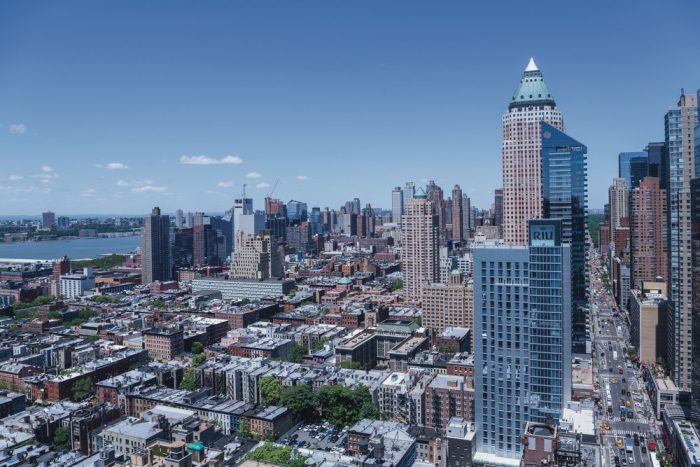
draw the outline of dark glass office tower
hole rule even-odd
[[[648,156],[647,152],[623,152],[618,155],[619,172],[618,177],[626,180],[628,189],[632,189],[638,187],[641,180],[647,176],[649,176],[649,169]]]
[[[667,161],[666,157],[666,147],[665,142],[649,142],[644,150],[647,154],[648,172],[648,176],[659,178],[661,190],[668,188],[664,184],[666,177],[667,169],[666,165]]]
[[[170,221],[168,215],[161,215],[160,207],[154,207],[151,214],[144,217],[144,226],[141,234],[142,280],[142,284],[149,284],[155,281],[161,281],[170,280],[172,276],[171,261],[171,255],[169,235],[170,231]]]
[[[542,137],[541,150],[543,209],[543,218],[548,219],[560,219],[562,223],[562,242],[571,244],[572,284],[572,335],[573,352],[586,352],[589,339],[588,322],[588,265],[587,256],[588,248],[586,232],[587,228],[587,150],[586,146],[547,123],[541,122],[541,133]]]

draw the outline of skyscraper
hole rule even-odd
[[[434,211],[433,205],[423,190],[419,189],[413,198],[405,208],[405,213],[402,219],[402,248],[401,253],[403,265],[404,289],[408,298],[417,300],[421,298],[423,284],[437,282],[439,281],[439,255],[438,218]]]
[[[666,190],[665,182],[667,181],[667,177],[668,163],[665,142],[649,142],[644,150],[647,154],[648,170],[648,176],[659,178],[660,188]]]
[[[473,335],[473,289],[462,282],[462,273],[458,270],[452,270],[449,276],[448,283],[439,283],[427,284],[423,286],[421,303],[423,312],[421,325],[437,332],[442,332],[448,327],[466,327]]]
[[[431,200],[433,204],[434,213],[438,216],[439,238],[440,242],[443,243],[446,239],[446,223],[445,202],[443,189],[432,180],[430,180],[425,189],[427,198]]]
[[[587,240],[587,150],[586,146],[549,124],[541,122],[542,141],[541,146],[543,217],[547,219],[559,219],[562,223],[562,242],[570,244],[571,248],[572,305],[573,331],[572,341],[575,352],[586,352],[590,338],[587,324],[588,290],[589,280],[587,254],[588,247]]]
[[[629,190],[627,186],[627,181],[623,178],[614,178],[612,186],[608,189],[610,212],[610,228],[612,232],[621,225],[621,219],[630,217],[629,216],[628,196]]]
[[[496,226],[499,226],[500,233],[502,237],[503,219],[503,188],[498,188],[494,190],[494,222]]]
[[[452,191],[452,207],[451,212],[452,238],[454,242],[460,243],[464,241],[464,233],[463,218],[464,214],[463,207],[462,191],[459,185],[455,185]]]
[[[400,224],[401,220],[404,210],[404,199],[403,190],[399,187],[395,187],[392,191],[392,221],[395,223]]]
[[[649,175],[649,171],[648,156],[647,152],[621,152],[618,156],[618,177],[626,180],[628,190],[639,186],[639,182],[645,177]]]
[[[154,207],[151,214],[144,218],[144,225],[141,236],[142,272],[142,284],[149,284],[155,281],[161,281],[170,280],[172,275],[171,264],[171,256],[169,236],[170,226],[170,220],[168,215],[161,215],[160,207]]]
[[[471,231],[473,227],[472,218],[472,212],[470,199],[467,194],[462,194],[462,201],[463,223],[462,221],[463,229],[463,235],[465,240],[469,239],[471,235]]]
[[[175,223],[175,227],[178,228],[182,228],[184,224],[184,218],[182,209],[178,209],[176,210]]]
[[[546,422],[548,418],[558,420],[571,395],[571,270],[569,245],[561,243],[561,220],[531,220],[528,246],[498,245],[480,245],[473,248],[474,261],[475,391],[476,455],[474,461],[491,465],[512,464],[512,459],[520,459],[522,452],[521,438],[526,422]]]
[[[406,182],[403,191],[403,200],[404,212],[406,208],[411,199],[413,199],[415,192],[415,183],[413,182]]]
[[[54,226],[55,222],[55,215],[52,211],[42,212],[42,228],[46,229],[50,229]]]
[[[542,74],[532,58],[530,59],[507,110],[502,119],[503,123],[503,235],[506,242],[523,245],[527,243],[527,220],[541,218],[541,201],[540,146],[541,142],[540,121],[548,123],[559,130],[563,130],[563,118],[543,79]]]
[[[659,179],[655,177],[646,177],[640,182],[638,187],[632,189],[630,196],[630,236],[631,258],[631,279],[633,287],[641,288],[643,282],[654,282],[658,276],[668,280],[667,267],[667,254],[666,223],[667,207],[666,190],[660,189],[659,184]]]
[[[692,322],[692,261],[690,252],[691,238],[691,229],[690,182],[695,176],[695,150],[694,129],[698,122],[696,95],[682,93],[676,107],[672,107],[665,115],[665,136],[668,158],[668,164],[667,215],[669,271],[669,348],[668,353],[670,366],[675,384],[682,390],[687,391],[691,390]]]

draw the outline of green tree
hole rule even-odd
[[[192,345],[191,349],[192,353],[196,354],[200,354],[203,352],[203,348],[204,348],[201,342],[197,341],[195,341]]]
[[[193,356],[191,362],[191,366],[196,367],[200,366],[201,365],[206,361],[206,357],[203,353],[199,353],[199,354]]]
[[[339,364],[338,365],[339,368],[346,369],[362,369],[362,367],[360,363],[352,361],[344,361]]]
[[[55,430],[52,442],[53,448],[56,450],[67,450],[71,449],[70,437],[70,433],[66,428],[59,426]]]
[[[180,384],[179,389],[192,391],[198,388],[197,387],[195,376],[194,368],[188,366],[183,373],[183,378]]]
[[[90,377],[85,377],[77,380],[74,384],[72,388],[72,395],[73,401],[78,402],[83,400],[92,393],[92,381]]]
[[[324,337],[325,338],[320,339],[318,343],[315,345],[315,349],[318,350],[322,350],[325,346],[325,345],[328,341],[328,339]]]
[[[391,291],[395,291],[403,289],[404,285],[403,280],[401,279],[399,279],[392,284],[390,288]]]
[[[293,467],[303,467],[307,458],[299,455],[297,451],[289,447],[286,447],[273,444],[269,442],[265,442],[263,445],[248,453],[246,457],[248,459],[260,462],[265,462]]]
[[[307,354],[307,349],[304,347],[294,343],[288,355],[288,361],[296,363],[300,363],[303,361],[303,357]]]
[[[308,385],[304,384],[300,384],[283,389],[280,398],[279,405],[289,408],[297,418],[301,418],[308,421],[314,418],[317,404],[317,399],[315,395]]]
[[[379,409],[372,401],[371,395],[366,387],[362,386],[352,389],[338,385],[321,387],[318,398],[320,406],[324,417],[330,422],[339,427],[352,425],[362,418],[378,418],[379,414]]]
[[[263,404],[272,405],[277,405],[279,404],[282,392],[282,386],[276,378],[272,376],[266,376],[261,378],[259,384],[260,388],[261,400]]]

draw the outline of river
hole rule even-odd
[[[95,258],[103,254],[113,253],[126,254],[135,251],[139,244],[141,238],[137,235],[123,237],[101,238],[91,238],[32,242],[0,243],[0,258],[13,259],[54,259],[64,255],[72,259]]]

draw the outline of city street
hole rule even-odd
[[[600,399],[597,411],[598,426],[602,437],[603,462],[605,466],[645,466],[658,465],[647,447],[649,440],[657,438],[657,428],[650,402],[643,385],[640,373],[627,357],[626,349],[630,347],[629,326],[627,315],[619,312],[611,293],[605,287],[603,279],[603,268],[597,253],[592,250],[591,259],[591,319],[593,338],[594,375],[600,387]]]

